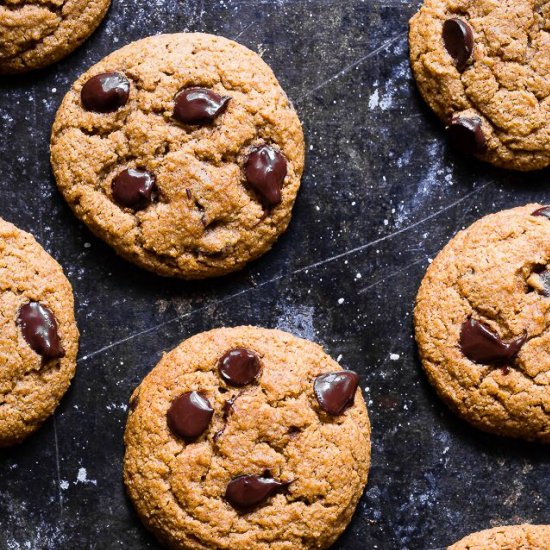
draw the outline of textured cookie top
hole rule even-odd
[[[431,381],[447,403],[463,417],[482,429],[505,435],[550,442],[550,209],[533,204],[484,217],[456,235],[430,265],[419,291],[415,311],[415,328],[421,359]]]
[[[100,23],[110,4],[110,0],[0,0],[0,74],[22,72],[48,65],[60,59],[72,51],[88,37]]]
[[[288,225],[303,169],[304,151],[302,127],[293,108],[270,69],[258,55],[228,39],[202,34],[180,34],[149,37],[118,50],[87,71],[67,94],[58,113],[52,133],[52,163],[59,187],[78,216],[126,258],[160,274],[196,278],[219,275],[235,270],[267,251]]]
[[[425,100],[448,127],[449,137],[462,149],[498,166],[521,170],[531,170],[545,167],[550,164],[550,22],[550,2],[541,0],[425,0],[423,7],[412,19],[410,25],[410,52],[412,67],[420,90]]]
[[[448,550],[550,550],[550,526],[542,525],[516,525],[512,526],[499,527],[472,534],[466,537],[448,548]]]
[[[214,330],[194,336],[166,355],[133,393],[126,432],[125,481],[130,495],[144,523],[172,549],[292,549],[327,548],[348,524],[365,485],[370,463],[370,428],[366,408],[354,373],[344,370],[317,345],[280,331],[246,327]]]
[[[0,219],[0,322],[2,327],[0,333],[0,446],[7,446],[20,441],[40,426],[53,411],[68,387],[75,371],[79,335],[75,322],[72,289],[57,262],[43,250],[33,237]]]

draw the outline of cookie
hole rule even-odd
[[[349,522],[366,483],[370,462],[370,426],[366,408],[358,386],[358,374],[344,370],[317,345],[280,331],[251,327],[213,329],[190,338],[166,355],[132,394],[125,436],[124,478],[129,495],[145,525],[170,549],[325,549],[333,543]]]
[[[257,54],[230,40],[206,34],[176,34],[150,37],[131,44],[111,54],[80,77],[65,98],[57,114],[51,140],[52,164],[59,188],[78,217],[125,258],[158,274],[194,279],[221,275],[239,269],[268,250],[288,225],[304,166],[304,145],[302,127],[292,105],[270,69]]]
[[[472,154],[499,167],[525,171],[540,169],[550,165],[550,41],[547,34],[550,29],[550,7],[548,3],[532,0],[518,0],[499,2],[492,0],[425,0],[421,10],[411,19],[409,36],[411,65],[422,96],[446,126],[449,139],[463,153]]]
[[[0,74],[19,73],[47,66],[63,58],[74,50],[88,38],[101,22],[110,4],[110,0],[4,0],[0,5]]]
[[[0,321],[2,328],[0,332],[0,352],[2,367],[0,371],[0,392],[2,396],[0,407],[0,447],[10,446],[21,441],[37,429],[53,412],[66,391],[75,372],[79,334],[75,322],[72,288],[59,265],[35,240],[31,235],[0,219]]]
[[[475,533],[468,536],[448,548],[448,550],[550,550],[550,526],[542,525],[530,525],[526,524],[495,528]]]
[[[438,393],[455,412],[478,428],[498,434],[550,443],[550,207],[531,204],[486,216],[456,235],[443,249],[428,268],[417,297],[415,311],[415,331],[422,364]]]

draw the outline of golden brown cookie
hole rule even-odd
[[[550,550],[550,526],[542,525],[526,525],[517,525],[495,528],[475,533],[468,536],[448,548],[448,550]]]
[[[419,290],[415,310],[415,330],[422,363],[431,382],[448,405],[461,416],[481,429],[499,434],[550,443],[550,207],[531,204],[484,217],[456,235],[438,255],[429,268]]]
[[[291,550],[328,548],[348,525],[365,485],[370,464],[370,424],[355,372],[344,370],[317,345],[284,332],[252,327],[214,329],[190,338],[166,355],[133,393],[125,436],[124,478],[129,494],[144,524],[171,549]]]
[[[0,405],[0,447],[12,445],[19,442],[37,429],[53,412],[69,386],[75,371],[79,334],[75,322],[72,288],[59,265],[35,240],[31,235],[0,219],[0,320],[2,327],[0,333],[0,393],[2,397]]]
[[[289,223],[304,164],[303,130],[293,107],[272,72],[258,55],[231,40],[206,34],[177,34],[149,37],[114,52],[82,75],[65,98],[56,117],[51,140],[52,165],[60,190],[79,218],[125,258],[159,274],[187,278],[203,278],[233,272],[270,249]]]
[[[111,0],[0,0],[0,74],[19,73],[46,66],[58,61],[76,49],[98,26],[107,12]]]
[[[420,91],[426,101],[447,127],[448,138],[464,153],[473,154],[497,166],[526,171],[550,166],[550,82],[550,3],[540,0],[425,0],[421,10],[411,19],[409,39],[411,64]]]

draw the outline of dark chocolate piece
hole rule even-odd
[[[502,340],[499,335],[493,332],[489,327],[470,317],[463,324],[461,328],[460,339],[460,347],[463,354],[469,359],[477,363],[484,364],[494,364],[509,363],[513,362],[526,340],[526,334],[512,341],[507,343]]]
[[[266,207],[271,208],[280,203],[282,199],[281,190],[287,174],[287,160],[281,152],[269,145],[266,145],[253,149],[246,162],[245,169],[246,182],[259,194],[262,201]]]
[[[468,62],[472,56],[474,48],[474,37],[472,28],[467,22],[459,18],[453,18],[445,21],[442,34],[445,47],[450,56],[452,57],[458,70],[463,71],[466,67]]]
[[[353,404],[355,395],[359,382],[359,377],[354,371],[340,371],[317,376],[314,382],[314,392],[318,402],[322,409],[329,414],[334,416],[338,416],[347,408]]]
[[[211,90],[204,88],[193,87],[181,91],[175,96],[174,103],[174,111],[173,115],[175,119],[183,123],[190,124],[204,124],[212,122],[216,117],[226,110],[228,104],[231,98],[226,96],[222,96]]]
[[[115,177],[112,183],[112,192],[114,200],[121,206],[137,210],[142,210],[151,204],[155,198],[157,193],[157,189],[155,176],[150,172],[143,170],[130,168],[124,170]]]
[[[260,371],[261,367],[260,361],[258,357],[253,351],[242,348],[236,348],[229,351],[223,355],[219,362],[218,367],[222,379],[228,384],[232,386],[241,387],[249,384],[255,381]]]
[[[268,499],[275,494],[286,490],[290,484],[277,481],[272,477],[270,471],[266,470],[261,476],[255,475],[245,475],[237,477],[231,480],[227,486],[225,496],[230,505],[236,509],[242,511],[247,511],[258,506],[265,504]]]
[[[208,427],[213,415],[213,409],[205,396],[196,391],[192,391],[184,393],[175,399],[174,399],[167,413],[167,419],[169,427],[175,434],[187,440],[193,440],[200,436]]]
[[[81,100],[85,110],[101,113],[108,113],[116,111],[127,103],[129,97],[130,87],[130,82],[123,74],[113,72],[99,74],[93,77],[86,82],[82,88],[81,93]]]
[[[483,131],[481,119],[478,117],[472,117],[454,116],[447,128],[447,133],[450,141],[454,148],[466,155],[470,155],[481,154],[486,151],[487,144],[485,135]]]
[[[53,313],[49,308],[36,301],[32,301],[23,305],[19,310],[17,321],[25,340],[36,353],[42,356],[44,360],[50,360],[64,357],[65,353],[59,335],[57,322]]]

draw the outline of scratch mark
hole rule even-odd
[[[313,269],[331,261],[337,260],[383,242],[408,231],[430,220],[451,209],[475,195],[493,183],[492,181],[486,183],[470,192],[461,198],[446,206],[432,214],[410,225],[370,242],[323,260],[310,265],[303,268],[299,268],[297,271],[290,274],[298,273],[309,269]]]
[[[148,329],[130,335],[124,338],[111,343],[99,349],[86,354],[78,361],[81,363],[110,349],[141,336],[155,331],[163,327],[234,299],[235,298],[276,282],[284,278],[290,277],[324,265],[364,250],[371,247],[405,233],[453,208],[477,194],[494,182],[491,181],[478,187],[465,195],[461,198],[447,205],[436,212],[408,226],[389,234],[354,248],[341,253],[297,269],[287,274],[283,274],[258,284],[252,288],[247,288],[224,298],[216,302],[163,322]]]
[[[63,496],[61,486],[60,464],[59,453],[58,436],[57,432],[56,421],[56,416],[54,412],[53,417],[54,438],[55,448],[56,466],[57,476],[57,481],[59,501],[60,511],[60,516],[64,515],[63,514]]]
[[[325,80],[311,89],[295,101],[296,103],[301,101],[347,73],[368,59],[376,55],[406,35],[406,33],[401,33],[392,38],[383,43],[383,44],[347,66],[334,75]]]
[[[398,270],[393,272],[369,285],[359,290],[357,294],[363,294],[368,290],[378,285],[412,267],[427,260],[427,256],[425,255],[413,262]]]
[[[247,31],[253,26],[254,26],[256,22],[254,21],[249,24],[233,38],[233,40],[237,40]]]

